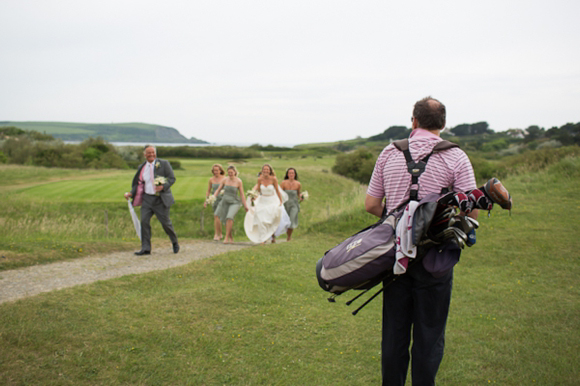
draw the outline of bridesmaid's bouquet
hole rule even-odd
[[[211,205],[215,204],[216,198],[214,195],[210,195],[206,200],[206,204]]]
[[[254,201],[259,195],[259,194],[256,190],[252,189],[246,192],[246,196],[251,200],[251,205],[254,206]]]
[[[309,197],[308,191],[305,191],[301,193],[301,196],[302,200],[307,200]]]

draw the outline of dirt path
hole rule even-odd
[[[175,255],[170,248],[153,250],[152,255],[142,256],[137,256],[132,252],[119,252],[110,254],[89,256],[85,258],[0,272],[0,303],[12,301],[46,292],[118,277],[131,274],[137,274],[166,269],[186,264],[193,261],[252,246],[252,243],[236,243],[227,245],[220,242],[202,241],[180,243],[181,251]]]

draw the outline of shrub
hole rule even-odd
[[[480,182],[490,179],[492,177],[497,177],[497,167],[493,163],[482,158],[476,157],[470,157],[470,160],[473,167],[475,176],[477,181]]]
[[[360,148],[350,153],[340,154],[336,157],[335,165],[332,167],[332,171],[336,173],[355,180],[365,184],[367,184],[371,178],[376,160],[376,158],[372,152],[365,148]]]
[[[261,156],[260,152],[252,148],[243,148],[232,146],[214,146],[202,147],[180,146],[157,147],[157,155],[161,158],[175,157],[186,158],[218,158],[222,159],[226,158],[238,160],[244,158],[257,158]]]
[[[508,142],[504,139],[497,139],[492,141],[484,143],[481,146],[482,151],[486,152],[497,151],[508,148],[509,146]]]
[[[557,148],[562,146],[562,143],[558,140],[557,140],[553,139],[555,140],[551,140],[545,141],[543,142],[538,145],[537,149],[550,148]]]
[[[516,144],[505,149],[499,151],[498,154],[501,157],[508,156],[512,156],[520,153],[526,149],[525,145],[520,144]]]
[[[2,150],[6,155],[9,163],[22,164],[30,164],[34,154],[33,146],[30,140],[25,137],[20,138],[11,138],[5,141],[3,145]]]
[[[121,156],[116,153],[114,146],[106,142],[100,138],[90,138],[79,145],[65,144],[61,141],[32,141],[26,134],[21,136],[10,138],[2,144],[2,150],[5,155],[7,162],[15,164],[34,165],[48,167],[79,168],[127,168],[127,165]]]
[[[509,157],[501,162],[498,168],[499,171],[505,174],[519,174],[527,172],[535,172],[546,168],[557,163],[561,160],[571,157],[580,157],[580,146],[566,146],[568,147],[552,148],[547,148],[524,152],[524,153],[511,157]]]
[[[88,147],[90,148],[85,149],[82,154],[83,159],[88,163],[99,159],[102,153],[97,149],[92,147]]]
[[[169,160],[169,162],[171,166],[174,170],[181,169],[181,162],[177,160]]]

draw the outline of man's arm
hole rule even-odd
[[[365,210],[369,213],[374,215],[378,217],[382,217],[383,209],[384,208],[383,199],[374,197],[367,194],[365,200]]]
[[[167,182],[163,185],[163,189],[161,190],[166,190],[166,191],[175,183],[176,179],[174,175],[174,173],[170,163],[166,160],[163,160],[164,166],[163,166]]]

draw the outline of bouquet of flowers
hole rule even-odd
[[[253,190],[249,190],[246,192],[246,196],[251,200],[251,205],[254,206],[254,201],[259,195],[259,194],[256,190],[252,189]]]
[[[163,176],[156,176],[154,180],[154,185],[157,186],[164,185],[166,182],[167,184],[167,179]],[[158,192],[156,192],[156,195],[158,196],[161,194]]]
[[[307,200],[309,197],[308,191],[305,191],[301,193],[301,196],[302,200]]]
[[[213,205],[215,203],[216,199],[217,198],[213,195],[210,195],[206,200],[205,202],[209,205]]]

